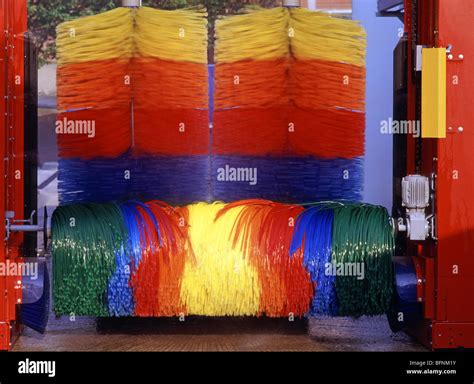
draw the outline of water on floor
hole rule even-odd
[[[298,320],[290,323],[287,319],[225,318],[216,319],[191,317],[182,322],[176,319],[111,319],[98,320],[91,318],[77,318],[72,321],[66,317],[58,319],[52,317],[49,323],[47,331],[43,336],[27,328],[14,347],[13,351],[425,351],[426,349],[404,333],[392,334],[385,317],[363,318],[356,320],[347,318]]]

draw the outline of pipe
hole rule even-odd
[[[286,7],[300,7],[301,5],[301,4],[300,0],[284,0],[283,2],[283,6]]]
[[[122,0],[122,7],[141,7],[142,5],[142,0]]]
[[[11,232],[42,232],[44,231],[44,227],[40,225],[11,225],[10,224],[9,229]]]

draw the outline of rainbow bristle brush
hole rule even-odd
[[[365,147],[365,32],[357,23],[302,9],[275,8],[271,9],[248,10],[245,14],[219,19],[216,28],[215,108],[214,119],[212,180],[217,180],[223,167],[240,170],[255,170],[259,175],[258,186],[249,186],[247,182],[227,183],[213,182],[214,197],[227,201],[255,197],[291,202],[299,202],[338,198],[352,200],[360,200],[362,187],[362,158]]]
[[[172,202],[183,204],[187,202],[209,199],[208,175],[210,162],[206,158],[209,148],[208,80],[207,73],[207,12],[200,8],[171,11],[156,10],[144,7],[133,8],[123,7],[108,12],[63,23],[58,28],[58,102],[60,113],[58,117],[57,130],[60,161],[59,181],[61,202],[85,201],[92,202],[118,201],[135,197],[168,199]]]
[[[157,200],[146,203],[131,201],[119,204],[78,204],[61,206],[53,213],[53,227],[54,309],[57,315],[74,313],[78,315],[96,316],[181,317],[185,315],[299,317],[310,315],[348,316],[379,315],[387,311],[392,291],[393,270],[391,260],[394,250],[393,232],[386,208],[364,204],[326,202],[303,207],[264,200],[245,200],[232,203],[199,203],[177,208]],[[340,266],[353,265],[352,275],[339,270]],[[71,227],[71,217],[74,221],[75,227]]]

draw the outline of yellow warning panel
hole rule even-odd
[[[421,118],[422,138],[446,138],[446,48],[423,48],[422,53],[422,114]]]

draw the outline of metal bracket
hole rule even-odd
[[[34,224],[34,216],[36,213],[36,211],[32,211],[29,219],[25,220],[15,220],[14,217],[15,213],[11,211],[7,211],[5,214],[6,220],[6,234],[5,241],[8,241],[12,232],[43,232],[44,234],[45,248],[50,235],[50,229],[48,225],[48,220],[47,209],[48,208],[44,207],[44,219],[42,225]]]
[[[422,71],[422,62],[423,58],[422,57],[422,53],[424,46],[422,45],[416,45],[415,58],[415,71],[419,72]]]

